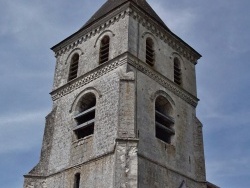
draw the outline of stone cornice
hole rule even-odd
[[[175,94],[190,104],[195,107],[197,106],[199,100],[194,96],[180,87],[170,80],[154,70],[143,62],[138,59],[132,55],[128,53],[125,53],[111,60],[110,61],[99,66],[95,69],[86,74],[79,77],[75,79],[61,87],[51,92],[51,96],[53,101],[54,101],[89,83],[108,73],[113,70],[126,63],[128,63],[154,80]]]
[[[126,15],[130,15],[134,19],[135,19],[143,26],[149,30],[157,37],[161,39],[176,51],[191,62],[196,64],[201,55],[181,39],[172,32],[165,29],[154,20],[141,11],[136,7],[132,4],[129,5],[132,8],[128,8],[128,5],[129,4],[125,4],[117,10],[111,13],[88,28],[78,31],[64,40],[62,42],[51,48],[55,53],[56,57],[61,55],[75,48],[95,35],[99,34],[113,24],[121,19],[125,18]]]
[[[79,77],[71,81],[59,88],[55,90],[50,93],[53,101],[54,101],[61,97],[66,95],[79,88],[91,82],[113,70],[127,62],[127,58],[126,53],[125,53],[103,64],[102,64],[95,69],[91,71],[86,74]]]
[[[77,47],[84,42],[85,42],[92,37],[98,34],[99,34],[106,29],[110,27],[109,26],[114,24],[114,23],[119,21],[120,19],[124,19],[126,15],[129,15],[129,9],[128,9],[125,7],[123,7],[118,10],[113,12],[102,19],[95,23],[91,26],[85,29],[80,30],[70,36],[58,44],[51,48],[55,53],[55,55],[56,57],[61,55]]]
[[[135,56],[129,55],[128,58],[127,62],[133,66],[138,70],[142,72],[146,75],[154,80],[166,88],[173,93],[181,98],[188,103],[195,107],[197,106],[199,99],[180,87],[172,81],[167,78],[161,74],[153,70],[151,66],[150,68],[148,65],[141,61],[137,58]]]
[[[73,165],[65,168],[56,172],[45,175],[35,174],[28,174],[24,175],[25,178],[29,178],[44,179],[57,175],[65,171],[67,171],[78,168],[83,165],[89,164],[89,163],[100,160],[106,157],[108,157],[114,154],[117,149],[117,144],[125,142],[126,143],[134,143],[138,144],[139,140],[140,139],[134,138],[116,138],[115,142],[115,146],[109,151],[105,153],[98,156],[93,157],[86,161],[79,164]]]
[[[197,52],[190,46],[181,39],[176,35],[170,31],[168,31],[165,29],[154,20],[141,11],[135,7],[131,7],[133,8],[129,8],[129,14],[132,18],[136,20],[144,27],[151,31],[154,35],[162,40],[166,43],[176,51],[191,62],[195,64],[197,64],[197,60],[202,56]]]

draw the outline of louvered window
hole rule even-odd
[[[174,82],[178,84],[179,85],[183,84],[182,83],[182,76],[180,62],[178,58],[174,58]]]
[[[77,121],[77,126],[73,129],[78,139],[80,139],[88,136],[93,134],[94,132],[95,117],[96,101],[95,95],[91,93],[87,94],[81,99],[78,109],[79,107],[78,113],[75,117],[76,123]]]
[[[78,68],[79,60],[79,56],[80,55],[76,54],[72,57],[70,65],[69,74],[68,81],[70,81],[76,78],[77,76]]]
[[[110,38],[107,36],[105,36],[101,41],[100,48],[100,52],[99,63],[101,64],[107,62],[109,59],[109,54]]]
[[[153,40],[151,38],[147,38],[146,43],[146,63],[147,63],[152,66],[154,65],[155,59],[155,54]]]
[[[156,99],[155,106],[155,129],[156,137],[161,140],[165,142],[170,144],[171,143],[171,139],[175,132],[173,128],[174,124],[174,120],[171,116],[170,114],[172,110],[172,108],[170,104],[164,97],[160,96]]]

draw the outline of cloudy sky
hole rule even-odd
[[[250,102],[249,98],[250,94],[250,76],[249,72],[250,66],[249,60],[250,50],[249,46],[250,40],[249,34],[250,30],[250,0],[212,0],[208,1],[196,0],[147,0],[171,30],[203,55],[197,67],[198,96],[201,100],[197,109],[197,113],[204,126],[204,138],[206,159],[207,179],[224,188],[249,188],[250,180]],[[55,63],[54,55],[50,48],[80,28],[106,0],[59,0],[55,1],[47,0],[0,0],[0,92],[0,188],[22,188],[23,180],[22,175],[28,172],[37,163],[39,158],[44,126],[44,117],[51,111],[51,100],[49,94],[51,90]]]

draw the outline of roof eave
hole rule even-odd
[[[120,4],[120,5],[115,7],[102,16],[95,20],[85,25],[77,31],[62,41],[50,48],[56,53],[59,50],[65,47],[69,42],[68,41],[65,45],[66,41],[72,40],[73,43],[73,38],[85,30],[87,31],[89,29],[94,25],[101,20],[106,17],[111,13],[117,10],[117,11],[121,12],[119,11],[126,9],[128,6],[129,8],[131,4],[138,9],[148,16],[156,23],[161,27],[167,32],[168,32],[175,38],[179,41],[185,46],[189,49],[191,50],[195,57],[195,62],[192,63],[197,64],[197,60],[201,58],[202,57],[200,53],[199,53],[193,48],[184,41],[170,30],[160,18],[159,17],[160,21],[155,19],[155,18],[148,13],[144,9],[139,6],[133,1],[125,1],[125,2]],[[122,10],[121,8],[122,6]]]
[[[129,7],[130,1],[126,1],[126,2],[121,4],[108,12],[101,17],[92,22],[88,23],[90,24],[85,25],[77,31],[76,32],[72,34],[68,37],[62,41],[52,47],[51,46],[51,50],[55,51],[54,52],[58,51],[58,47],[62,45],[63,43],[67,41],[71,38],[72,38],[76,35],[84,30],[86,30],[92,26],[94,24],[103,19],[103,17],[105,17],[118,8],[122,8],[120,7],[124,6],[122,10],[127,7]]]

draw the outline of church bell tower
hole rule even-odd
[[[46,122],[40,160],[38,164],[25,176],[24,188],[187,188],[206,188],[205,168],[202,131],[202,125],[196,117],[196,107],[198,103],[196,84],[195,66],[201,55],[170,30],[145,0],[107,0],[103,6],[76,32],[58,44],[51,48],[55,52],[56,64],[53,88],[51,95],[53,102],[52,112],[46,117]]]

